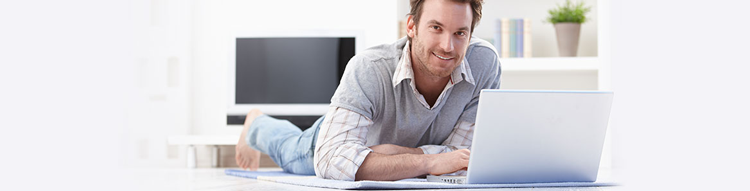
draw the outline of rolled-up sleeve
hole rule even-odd
[[[461,149],[471,149],[472,142],[473,138],[473,134],[475,123],[468,122],[464,121],[459,121],[456,125],[451,133],[447,139],[440,145],[425,145],[418,147],[423,150],[424,154],[434,154],[445,153]]]
[[[325,118],[320,127],[316,144],[314,156],[314,166],[316,175],[321,178],[354,181],[356,173],[365,158],[372,150],[365,146],[368,129],[373,123],[371,119],[353,111],[338,107],[331,107],[327,113]]]

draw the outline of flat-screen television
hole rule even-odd
[[[284,116],[317,116],[325,114],[329,106],[331,97],[337,88],[346,65],[351,58],[357,53],[363,43],[362,35],[355,32],[338,32],[327,31],[323,32],[310,32],[290,34],[246,35],[234,37],[232,44],[233,52],[229,69],[229,98],[228,115],[243,116],[252,108],[257,108],[269,115]]]

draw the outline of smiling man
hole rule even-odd
[[[348,64],[338,88],[332,97],[329,111],[304,132],[287,121],[277,120],[254,110],[248,114],[242,134],[236,149],[238,165],[243,168],[257,169],[260,152],[267,153],[284,171],[300,174],[315,174],[319,177],[343,180],[396,180],[430,174],[436,175],[456,172],[467,169],[480,90],[499,88],[500,67],[497,54],[491,44],[477,38],[472,38],[472,34],[481,17],[482,0],[412,0],[407,23],[407,37],[390,44],[373,47],[353,57]]]

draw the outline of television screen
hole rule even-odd
[[[338,85],[347,62],[355,55],[355,38],[327,37],[295,37],[293,38],[236,38],[235,99],[235,104],[289,104],[330,103],[330,100]]]

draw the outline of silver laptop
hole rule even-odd
[[[428,181],[477,184],[534,183],[563,182],[592,182],[596,181],[613,96],[613,92],[591,91],[537,91],[515,90],[481,90],[470,159],[466,176],[427,176]]]

